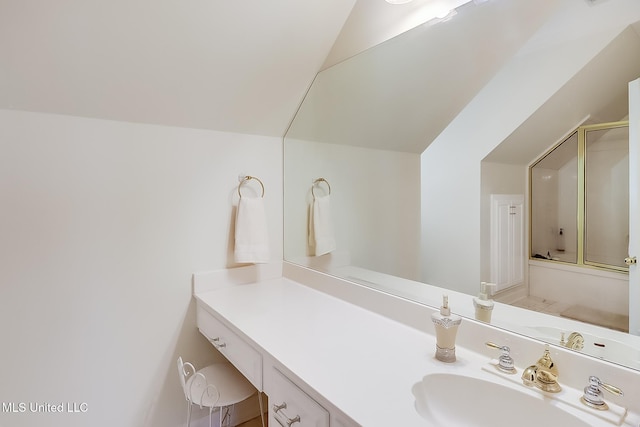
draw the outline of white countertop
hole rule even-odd
[[[285,366],[299,378],[359,424],[366,426],[423,425],[425,421],[415,412],[411,387],[438,364],[444,365],[433,358],[435,343],[434,337],[361,308],[286,279],[282,278],[264,282],[231,287],[196,295],[200,300],[241,331],[257,345]]]
[[[207,310],[245,336],[259,350],[283,365],[300,380],[357,423],[365,427],[386,426],[424,426],[427,422],[415,411],[412,387],[426,375],[435,372],[452,372],[499,379],[483,370],[490,360],[489,356],[471,351],[458,345],[456,351],[458,360],[450,365],[434,359],[435,336],[285,278],[277,278],[253,283],[224,287],[211,291],[199,292],[194,295]],[[430,325],[426,330],[432,330],[431,319],[426,314],[424,321]],[[537,392],[520,385],[513,386],[532,393]],[[466,328],[464,320],[459,328]]]

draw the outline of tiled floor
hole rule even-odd
[[[559,316],[564,311],[569,308],[570,305],[556,302],[551,300],[536,297],[528,296],[517,301],[511,304],[512,305],[523,308],[548,314]]]
[[[628,332],[628,316],[606,312],[577,305],[559,303],[551,300],[529,296],[521,299],[511,304],[515,306],[556,316],[560,316],[612,329]]]

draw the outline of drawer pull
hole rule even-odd
[[[275,404],[273,406],[274,413],[276,413],[282,409],[285,409],[287,407],[286,402],[283,402],[283,403],[279,405]]]
[[[292,418],[287,418],[286,425],[287,423],[286,427],[291,427],[291,425],[297,422],[301,422],[300,417],[298,414],[296,417]],[[280,421],[280,420],[276,418],[280,424],[281,426],[285,427]]]
[[[209,341],[217,348],[221,348],[226,347],[226,343],[222,342],[221,342],[219,337],[215,337],[217,338],[209,339]]]
[[[286,420],[286,426],[283,423],[277,416],[274,417],[279,424],[283,427],[290,427],[295,423],[301,422],[301,419],[299,415],[297,415],[293,418],[289,418],[283,411],[282,414]],[[283,402],[283,403],[279,405],[275,404],[273,406],[274,414],[276,414],[281,410],[286,408],[287,407],[286,402]]]

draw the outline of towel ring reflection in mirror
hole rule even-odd
[[[239,175],[238,179],[239,179],[240,183],[238,186],[238,193],[240,198],[242,198],[241,189],[242,185],[249,181],[253,179],[257,180],[261,187],[262,192],[260,197],[264,198],[265,189],[263,184],[261,180],[258,178],[253,176],[245,175]]]
[[[315,200],[315,196],[314,187],[322,182],[326,183],[326,184],[328,188],[328,193],[330,196],[331,192],[331,188],[329,183],[325,178],[319,177],[321,178],[318,178],[313,181],[311,189],[313,197]]]

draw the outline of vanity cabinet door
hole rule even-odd
[[[227,327],[210,313],[198,305],[197,312],[197,325],[200,331],[211,343],[218,350],[259,390],[262,391],[262,357],[260,353]]]
[[[269,398],[269,425],[276,427],[280,426],[285,427],[329,427],[329,412],[307,394],[292,381],[277,369],[273,368],[271,374],[270,388],[268,392]]]

